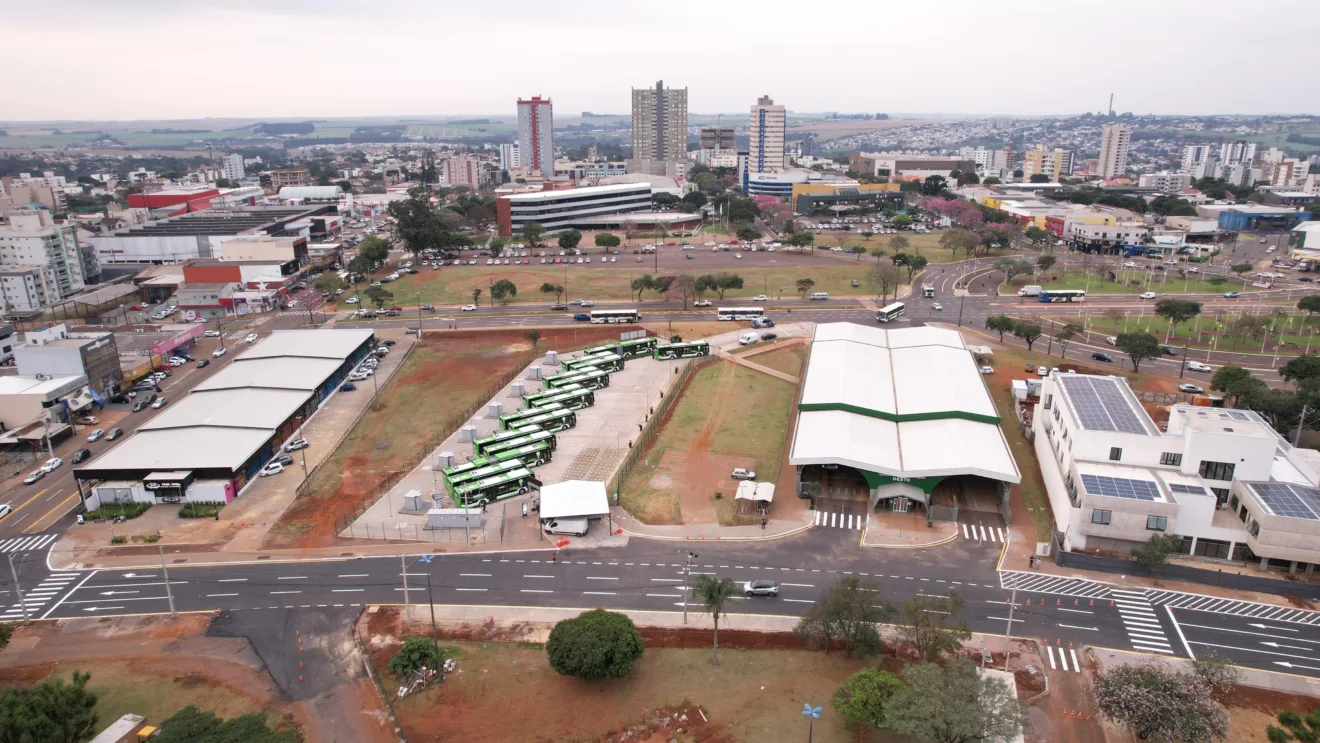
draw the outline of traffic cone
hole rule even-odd
[[[1061,640],[1056,640],[1056,646],[1059,647],[1062,645]]]
[[[1075,599],[1074,604],[1075,608],[1077,606],[1079,606],[1079,601]]]
[[[1061,600],[1057,599],[1056,600],[1056,606],[1061,606]]]
[[[1089,603],[1090,607],[1094,607],[1094,601],[1092,598]]]
[[[303,669],[304,667],[303,661],[302,663],[300,660],[299,664],[298,664],[300,669]]]
[[[1068,647],[1070,650],[1073,649],[1073,644],[1070,642],[1068,646]]]
[[[1025,605],[1027,606],[1031,606],[1031,600],[1029,599],[1027,599]]]
[[[300,674],[298,678],[299,682],[303,682],[303,676],[301,675]]]

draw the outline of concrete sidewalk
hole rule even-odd
[[[791,519],[769,519],[764,527],[758,525],[736,526],[722,526],[718,524],[649,525],[636,520],[620,507],[614,505],[611,509],[616,527],[623,530],[624,535],[655,539],[694,541],[718,540],[741,541],[776,539],[801,532],[813,526],[812,519],[814,511],[803,511],[805,518],[797,520]]]

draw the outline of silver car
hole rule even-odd
[[[777,597],[778,591],[778,586],[776,582],[771,580],[756,580],[744,583],[744,592],[746,596],[766,596]]]

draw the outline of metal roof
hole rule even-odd
[[[220,428],[207,426],[177,429],[139,431],[119,445],[94,460],[94,465],[83,469],[102,471],[109,470],[192,470],[213,468],[236,470],[271,437],[272,431],[263,429]]]
[[[343,363],[341,359],[328,359],[293,357],[247,359],[240,363],[233,363],[197,386],[195,391],[203,391],[252,387],[277,389],[310,390],[314,389]]]
[[[292,390],[241,388],[195,392],[172,404],[149,422],[139,427],[139,430],[153,430],[204,427],[239,428],[273,431],[309,400],[309,390]]]
[[[296,357],[344,360],[363,343],[373,336],[373,331],[365,329],[296,329],[292,330],[276,330],[268,337],[237,357],[236,362],[273,357]]]
[[[604,482],[596,481],[570,480],[555,484],[543,486],[540,490],[540,508],[539,517],[543,520],[561,518],[606,515],[609,511],[608,499]]]

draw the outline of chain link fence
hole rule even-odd
[[[660,422],[664,420],[668,412],[680,396],[681,391],[694,372],[698,369],[716,361],[712,356],[698,364],[690,360],[679,368],[675,382],[671,387],[671,393],[661,400],[654,413],[649,418],[633,445],[626,455],[608,484],[608,493],[619,493],[623,482],[625,482],[638,461],[650,447],[656,435]]]

